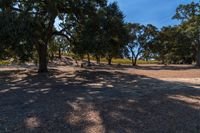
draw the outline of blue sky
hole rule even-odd
[[[174,25],[178,23],[178,21],[170,19],[172,18],[172,17],[175,13],[176,7],[180,4],[186,4],[192,2],[192,1],[197,2],[200,0],[109,0],[109,2],[113,2],[116,1],[126,17],[126,19],[125,17],[126,22],[131,22],[145,24],[152,24],[160,28],[163,26],[172,25]]]

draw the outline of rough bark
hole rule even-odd
[[[38,72],[41,73],[43,73],[48,72],[47,65],[47,45],[45,44],[39,44],[38,48],[39,62],[39,68]]]

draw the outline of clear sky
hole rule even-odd
[[[175,13],[176,7],[180,4],[186,4],[192,2],[192,1],[196,2],[200,1],[198,0],[109,0],[109,2],[113,2],[116,1],[118,4],[120,8],[124,13],[126,22],[131,22],[145,24],[152,24],[158,27],[159,28],[163,27],[161,26],[173,25],[178,23],[178,21],[174,20],[171,19]]]

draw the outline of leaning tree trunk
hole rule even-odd
[[[200,66],[200,45],[199,43],[197,50],[197,64],[196,64],[199,68]]]
[[[47,45],[45,44],[39,44],[38,48],[39,62],[39,68],[38,72],[41,73],[43,73],[48,72],[47,65]]]

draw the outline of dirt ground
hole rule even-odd
[[[200,133],[200,69],[192,66],[186,65],[179,66],[175,65],[171,66],[153,65],[142,65],[133,68],[129,66],[94,66],[87,68],[83,68],[68,66],[64,66],[50,67],[49,74],[38,74],[34,67],[0,66],[0,133]]]

